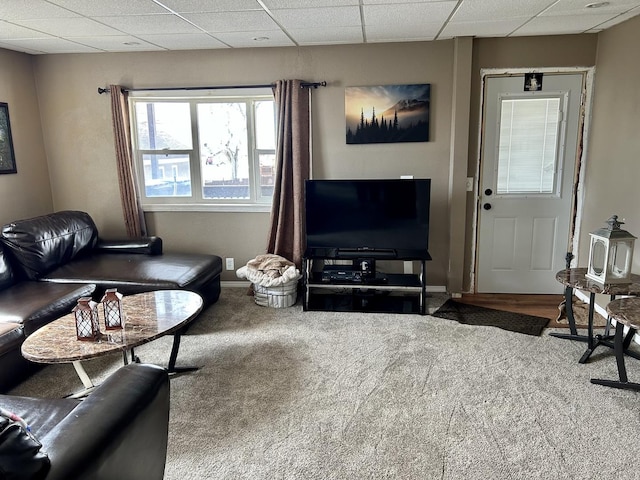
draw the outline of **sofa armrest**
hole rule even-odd
[[[161,237],[150,236],[152,237],[145,237],[129,239],[119,239],[107,240],[99,238],[94,251],[104,253],[135,253],[151,255],[161,255],[163,246]]]
[[[118,478],[155,480],[163,480],[167,452],[170,385],[167,371],[159,366],[133,363],[119,369],[97,388],[41,440],[44,449],[51,461],[51,469],[46,480],[81,479],[104,480]]]

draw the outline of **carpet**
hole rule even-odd
[[[530,335],[540,335],[549,322],[549,319],[535,316],[516,313],[467,304],[449,299],[436,311],[432,315],[437,317],[456,321],[463,324],[472,325],[491,326],[510,331]]]
[[[557,339],[545,334],[538,337],[487,327],[470,326],[431,316],[365,313],[303,312],[300,303],[290,308],[273,309],[256,305],[244,288],[223,288],[220,300],[202,313],[182,339],[177,365],[199,365],[199,371],[172,377],[169,441],[165,480],[237,479],[242,480],[460,480],[639,479],[640,475],[635,459],[640,458],[640,442],[634,441],[640,429],[637,393],[592,385],[589,378],[618,378],[614,358],[609,348],[598,348],[587,364],[578,364],[586,344]],[[72,365],[49,365],[13,390],[13,394],[57,398],[83,387]],[[143,362],[167,365],[172,338],[164,337],[135,349]],[[97,383],[122,365],[122,355],[116,354],[82,363]],[[640,381],[640,361],[627,360],[629,380]],[[429,298],[429,311],[442,305]]]

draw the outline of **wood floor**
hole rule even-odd
[[[455,300],[460,302],[488,308],[532,315],[550,319],[555,323],[559,313],[558,305],[563,301],[563,295],[537,295],[501,294],[464,294],[461,298]]]

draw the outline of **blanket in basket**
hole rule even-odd
[[[294,263],[278,255],[272,254],[257,255],[258,256],[236,271],[237,277],[246,279],[255,284],[266,287],[272,287],[296,281],[301,277],[300,271],[296,268]]]

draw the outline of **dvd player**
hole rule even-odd
[[[345,284],[354,283],[370,285],[382,285],[387,283],[388,279],[384,274],[372,272],[364,272],[353,268],[349,265],[326,265],[321,273],[321,282],[326,283]]]
[[[350,265],[343,266],[339,265],[335,266],[329,265],[324,267],[322,272],[321,281],[325,283],[341,282],[346,283],[361,283],[363,278],[362,271],[354,270]]]

